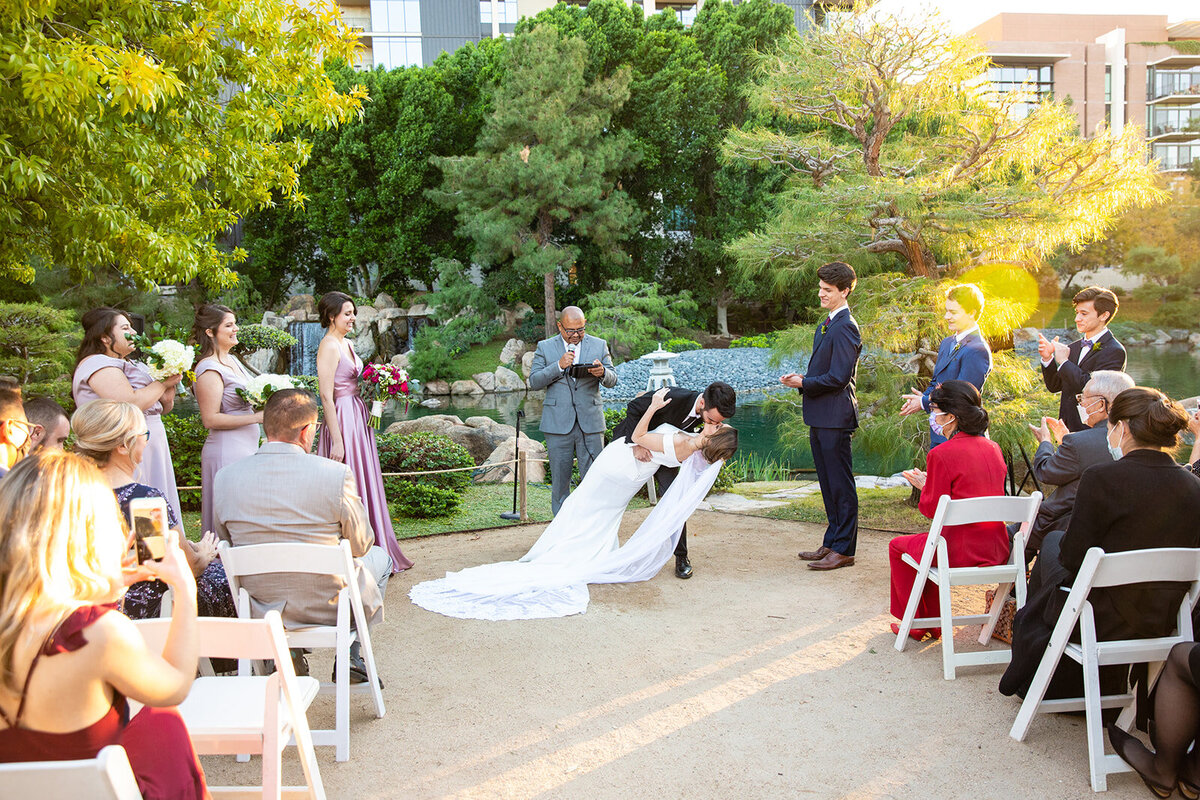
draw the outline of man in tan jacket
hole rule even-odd
[[[282,542],[333,545],[348,539],[355,560],[364,609],[371,624],[382,620],[384,591],[393,566],[387,552],[377,545],[351,471],[345,464],[310,454],[317,427],[317,404],[311,395],[303,390],[293,389],[274,392],[263,411],[263,425],[268,439],[255,454],[225,467],[217,474],[214,485],[215,533],[233,546]],[[317,575],[282,572],[245,577],[241,582],[251,596],[252,615],[260,617],[271,609],[280,611],[285,626],[336,625],[336,600],[342,585],[339,579]],[[352,648],[352,679],[366,680],[357,643]]]

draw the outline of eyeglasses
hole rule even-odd
[[[584,333],[585,329],[585,325],[578,328],[565,328],[560,321],[559,326],[563,333],[569,335],[576,335]]]
[[[151,434],[150,430],[146,430],[137,435],[144,437],[147,442],[149,442]]]
[[[1093,400],[1099,400],[1106,403],[1106,398],[1095,395],[1086,395],[1081,393],[1074,396],[1078,404],[1086,406],[1091,404],[1084,402],[1085,397],[1089,397]]]

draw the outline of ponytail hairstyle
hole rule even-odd
[[[978,389],[971,383],[961,380],[949,380],[935,387],[930,396],[930,404],[935,405],[943,413],[953,414],[957,421],[957,431],[976,436],[982,435],[987,429],[989,424],[988,414],[982,406],[982,400]]]
[[[233,311],[225,306],[217,304],[205,304],[198,309],[195,315],[192,333],[193,340],[199,347],[198,361],[215,354],[216,348],[215,335],[209,335],[208,330],[216,330],[222,323],[226,315],[234,315]]]
[[[1178,446],[1180,434],[1188,427],[1188,414],[1179,403],[1172,400],[1160,391],[1149,387],[1135,386],[1119,393],[1110,405],[1108,416],[1109,426],[1124,421],[1137,445],[1173,449]]]

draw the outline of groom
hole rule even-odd
[[[684,432],[694,432],[703,424],[718,424],[734,416],[736,407],[736,392],[729,384],[717,381],[710,384],[702,393],[676,387],[668,389],[666,397],[670,402],[650,418],[648,430],[653,431],[658,425],[669,424]],[[613,430],[613,441],[623,439],[632,443],[631,435],[650,405],[653,393],[646,391],[627,404],[626,418]],[[675,575],[681,579],[688,579],[694,574],[687,554],[686,525],[684,525],[675,552],[676,562]],[[678,474],[678,468],[660,467],[655,474],[655,481],[660,493],[665,493]],[[634,449],[640,460],[649,460],[648,454]]]

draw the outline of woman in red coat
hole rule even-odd
[[[921,491],[919,511],[932,520],[942,494],[955,499],[1003,495],[1007,471],[1000,447],[984,436],[988,426],[988,416],[976,387],[966,381],[950,380],[936,387],[930,397],[930,422],[934,431],[940,429],[948,441],[929,451],[926,472],[914,469],[902,474]],[[941,533],[946,541],[950,567],[988,566],[1005,563],[1011,546],[1002,521],[945,527]],[[929,534],[897,536],[888,543],[891,574],[891,614],[902,619],[916,576],[916,570],[901,560],[906,552],[919,563]],[[936,585],[927,582],[916,611],[916,617],[936,617],[939,611]],[[940,636],[940,629],[914,629],[909,634],[918,641],[927,635]],[[899,625],[892,624],[893,633],[898,632]]]

